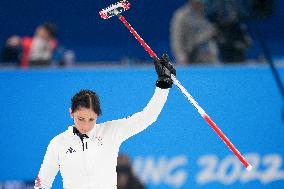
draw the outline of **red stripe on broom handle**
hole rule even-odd
[[[225,135],[218,127],[213,121],[207,114],[202,115],[202,116],[205,120],[217,134],[229,148],[237,157],[241,162],[248,170],[252,168],[251,167],[250,165],[246,160],[240,153],[236,148]]]
[[[156,54],[146,43],[139,35],[131,26],[127,21],[122,15],[119,15],[119,18],[122,22],[134,36],[140,43],[143,47],[149,54],[151,57],[155,59],[156,58],[158,58]]]
[[[252,168],[252,167],[240,153],[225,135],[218,127],[213,121],[200,106],[195,100],[181,84],[175,77],[176,76],[172,75],[171,78],[172,79],[174,84],[178,87],[183,94],[188,100],[196,109],[198,112],[204,119],[209,125],[223,141],[235,155],[241,162],[246,168],[247,170],[251,170]]]

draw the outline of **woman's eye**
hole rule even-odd
[[[83,119],[82,118],[78,118],[79,121],[83,121]]]

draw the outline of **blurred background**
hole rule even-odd
[[[217,0],[136,1],[131,0],[132,8],[123,14],[133,27],[157,54],[168,53],[177,70],[177,77],[253,166],[253,171],[247,172],[214,132],[204,121],[176,87],[172,89],[167,102],[158,120],[145,131],[131,138],[121,146],[121,154],[118,164],[121,178],[133,179],[140,184],[131,186],[125,182],[119,183],[119,189],[131,188],[166,189],[176,188],[180,189],[195,188],[205,189],[240,188],[284,188],[284,144],[284,106],[283,102],[284,92],[282,81],[284,70],[284,39],[283,12],[284,2],[280,0]],[[0,0],[0,102],[2,109],[0,116],[1,127],[0,152],[0,189],[21,189],[32,188],[49,141],[72,124],[68,111],[70,100],[74,93],[83,88],[95,90],[101,98],[103,115],[99,118],[98,122],[121,118],[142,110],[152,96],[155,86],[156,75],[150,57],[119,20],[115,17],[108,20],[102,20],[97,12],[116,1],[40,1],[32,0],[26,1]],[[61,178],[59,173],[52,188],[62,188]]]

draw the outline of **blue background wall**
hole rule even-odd
[[[14,34],[18,34],[22,36],[28,35],[32,35],[36,26],[48,20],[57,24],[59,28],[59,33],[58,35],[60,44],[67,48],[75,50],[78,61],[111,60],[118,60],[126,56],[146,60],[148,57],[137,42],[118,19],[114,18],[107,21],[100,19],[98,12],[103,8],[117,1],[97,1],[89,0],[79,1],[75,0],[63,1],[56,1],[20,0],[0,0],[0,22],[1,26],[0,35],[0,44],[4,44],[5,39]],[[124,13],[128,20],[138,32],[159,55],[165,51],[170,53],[169,40],[169,24],[174,10],[183,5],[186,0],[165,1],[159,0],[154,1],[150,0],[136,1],[132,0],[132,9]],[[260,22],[260,27],[269,46],[272,50],[274,55],[283,57],[284,35],[284,29],[283,24],[284,14],[281,8],[284,7],[283,1],[279,0],[275,0],[275,13],[273,17]],[[259,45],[256,41],[252,48],[251,54],[255,56],[260,53]],[[249,23],[249,28],[253,37],[254,33],[253,23]]]
[[[281,116],[282,100],[269,69],[265,67],[236,67],[222,68],[204,67],[178,68],[178,78],[241,152],[245,154],[254,167],[254,172],[248,174],[238,161],[179,91],[175,86],[171,91],[166,104],[157,122],[145,131],[131,138],[122,145],[121,151],[126,152],[131,156],[135,169],[140,177],[147,182],[148,188],[205,188],[235,188],[284,188],[284,169],[283,165],[284,151],[283,139],[284,133],[283,121]],[[1,166],[0,181],[14,179],[31,180],[36,177],[48,143],[52,137],[65,130],[71,122],[68,110],[71,96],[81,88],[88,88],[96,91],[100,95],[103,113],[98,122],[124,117],[141,110],[152,96],[156,77],[152,66],[141,69],[112,69],[42,70],[0,70],[0,97],[1,111],[0,118],[1,122],[0,157]],[[60,188],[61,182],[59,178],[55,183],[55,188]],[[282,76],[284,71],[280,69]]]

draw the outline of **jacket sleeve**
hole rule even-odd
[[[111,121],[110,125],[113,127],[116,136],[121,143],[130,137],[144,130],[145,129],[154,122],[155,122],[163,107],[167,99],[169,89],[161,89],[157,87],[156,88],[154,94],[151,99],[148,103],[146,107],[140,112],[136,113],[129,117],[117,120]]]
[[[37,189],[47,189],[51,188],[53,182],[56,175],[59,170],[58,157],[56,148],[56,144],[55,139],[53,139],[48,146],[47,149],[46,153],[38,175],[35,181],[35,185],[34,188]]]

